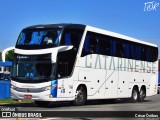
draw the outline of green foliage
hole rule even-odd
[[[0,99],[0,104],[12,104],[25,103],[33,103],[33,100],[27,99],[29,100],[24,100],[16,101],[9,98],[5,98],[7,99]]]
[[[7,53],[6,54],[6,61],[13,61],[13,57],[14,51],[12,50]]]
[[[13,57],[14,51],[12,50],[7,53],[6,54],[6,61],[13,61]],[[0,52],[0,62],[2,59],[2,52]]]

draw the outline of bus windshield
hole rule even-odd
[[[42,47],[46,48],[50,47],[54,47],[58,46],[59,42],[59,37],[61,33],[61,30],[59,29],[24,29],[20,34],[17,41],[16,47],[19,48],[25,48],[23,49],[28,48],[26,49],[31,48],[33,49],[33,47],[38,48],[42,48]]]
[[[52,61],[53,56],[52,52],[48,50],[48,54],[43,53],[40,55],[36,53],[33,53],[33,55],[29,55],[15,54],[14,58],[13,67],[12,77],[14,77],[14,80],[21,80],[22,82],[26,80],[30,80],[38,82],[38,81],[43,79],[45,82],[45,80],[54,79],[59,78],[66,77],[71,75],[73,70],[76,57],[79,47],[83,32],[83,30],[75,29],[63,29],[62,33],[60,29],[47,29],[46,30],[42,29],[25,29],[21,32],[17,42],[16,48],[24,49],[26,50],[31,49],[29,50],[38,49],[52,48],[54,47],[58,49],[59,46],[73,46],[72,49],[61,51],[60,50],[57,54],[56,62]]]
[[[13,70],[12,77],[15,77],[21,80],[38,80],[54,78],[54,63],[51,63],[51,54],[39,55],[31,55],[33,56],[25,55],[19,55],[15,54],[13,65]]]

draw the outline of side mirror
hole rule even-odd
[[[7,52],[11,50],[14,50],[16,48],[14,47],[10,47],[5,49],[2,51],[2,62],[5,62],[5,57]]]
[[[56,61],[58,52],[65,51],[69,50],[73,48],[73,46],[60,46],[56,48],[55,48],[52,53],[51,58],[52,62],[55,63]]]

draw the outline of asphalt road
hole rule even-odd
[[[124,100],[117,100],[113,102],[107,101],[91,101],[86,104],[87,105],[79,106],[73,106],[69,103],[65,102],[61,103],[54,103],[51,107],[47,108],[39,107],[37,106],[33,103],[29,103],[23,104],[25,103],[17,104],[8,104],[0,105],[0,107],[17,107],[18,109],[18,111],[160,111],[160,94],[150,97],[147,97],[143,103],[131,103],[127,102]],[[90,118],[80,118],[78,119],[85,120],[90,120]],[[65,118],[67,119],[62,118],[65,120],[72,119],[70,118]],[[105,118],[99,118],[99,120],[103,119],[107,119]],[[61,118],[52,118],[55,119],[63,119]],[[142,120],[144,120],[143,118]],[[157,120],[159,120],[158,118]]]
[[[113,102],[111,101],[105,100],[107,101],[90,101],[86,104],[82,106],[71,106],[73,105],[67,102],[53,103],[52,107],[46,108],[36,106],[34,103],[28,103],[12,104],[8,104],[0,105],[0,107],[17,107],[19,111],[160,111],[160,94],[157,94],[157,95],[149,97],[147,97],[143,103],[130,103],[124,100],[117,100]]]

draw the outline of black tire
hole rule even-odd
[[[87,97],[87,94],[85,89],[81,86],[77,88],[79,89],[76,90],[77,95],[75,96],[75,100],[73,101],[73,105],[80,106],[80,105],[84,105],[86,101]]]
[[[139,102],[143,102],[146,96],[146,93],[144,89],[141,89],[139,95],[139,99],[138,100]]]
[[[34,101],[37,106],[42,107],[49,107],[51,104],[51,102],[47,101]]]
[[[132,95],[130,99],[130,102],[135,103],[137,102],[139,97],[138,90],[137,89],[133,89],[132,91]]]

